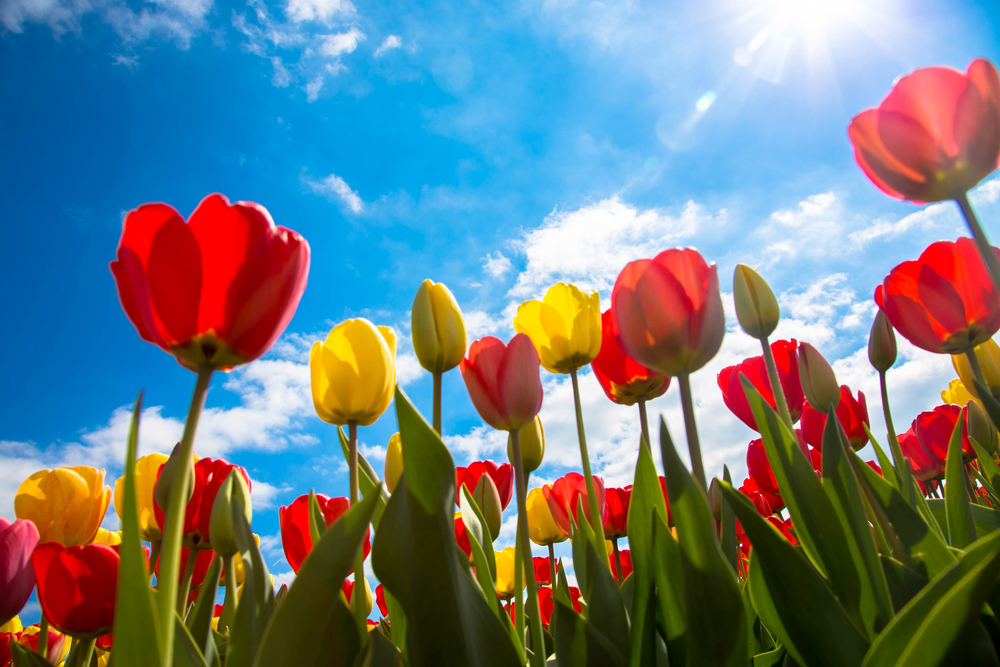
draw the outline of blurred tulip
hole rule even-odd
[[[22,631],[23,629],[19,616],[16,615],[6,622],[7,623],[0,624],[0,633],[16,633]],[[1,659],[0,661],[0,665],[4,665]],[[33,578],[33,571],[32,576]]]
[[[538,469],[543,461],[545,450],[545,442],[544,429],[540,418],[537,414],[533,420],[518,430],[522,464],[525,475]],[[508,432],[507,450],[508,460],[513,462],[513,437]]]
[[[234,468],[228,474],[217,492],[210,511],[210,527],[212,538],[212,547],[214,551],[224,557],[234,556],[240,551],[236,541],[236,529],[234,525],[234,512],[237,505],[245,518],[248,526],[252,523],[252,511],[249,487],[240,472]]]
[[[104,485],[105,470],[87,466],[76,466],[37,471],[18,487],[14,501],[14,509],[18,518],[31,520],[38,529],[40,543],[55,541],[67,546],[87,545],[96,535],[110,502],[110,487]]]
[[[394,491],[404,470],[401,437],[398,432],[391,436],[387,444],[384,468],[384,475],[386,486],[390,493]]]
[[[663,476],[659,476],[659,482],[661,487],[661,491],[666,505],[667,513],[667,524],[672,526],[672,513],[669,495],[666,485],[666,481]]]
[[[707,264],[702,256],[692,248],[665,250],[654,258],[635,261],[628,263],[617,278],[612,295],[612,306],[618,343],[627,355],[639,363],[668,377],[688,374],[701,368],[719,351],[725,331],[725,317],[720,293],[716,266]]]
[[[279,522],[283,549],[287,562],[296,573],[313,546],[310,527],[309,506],[309,494],[303,494],[297,498],[288,506],[279,507]],[[350,501],[344,497],[331,498],[323,494],[315,494],[327,526],[331,525],[349,509]],[[363,549],[363,554],[366,559],[370,551],[370,527],[366,532]]]
[[[627,524],[629,505],[633,486],[629,485],[623,488],[607,488],[605,492],[606,504],[603,525],[605,538],[618,538],[627,536]]]
[[[396,338],[393,329],[383,326],[377,327],[365,318],[347,319],[333,328],[324,342],[315,342],[310,353],[311,390],[316,413],[323,421],[341,426],[353,421],[362,426],[372,425],[387,409],[394,393],[396,381]]]
[[[780,320],[780,310],[773,292],[767,283],[756,270],[744,264],[737,264],[734,273],[734,300],[737,317],[743,330],[752,337],[763,341],[774,332]]]
[[[544,494],[543,487],[537,487],[530,490],[526,499],[526,510],[528,518],[529,535],[531,540],[538,545],[545,546],[565,541],[568,536],[559,527],[554,519]]]
[[[224,608],[224,605],[216,604],[213,611],[213,617],[211,622],[213,630],[218,631],[218,624],[221,618],[222,612]]]
[[[965,459],[975,458],[975,454],[968,437],[968,428],[965,422],[966,416],[966,411],[958,406],[947,404],[935,407],[932,411],[921,412],[913,422],[913,428],[921,447],[930,458],[940,461],[943,466],[946,461],[950,442],[954,430],[961,419],[962,423],[962,449]]]
[[[514,483],[514,469],[510,463],[503,463],[499,465],[490,460],[472,462],[466,467],[460,466],[456,467],[456,488],[460,489],[463,482],[468,488],[470,493],[475,490],[481,477],[486,474],[493,480],[499,495],[502,509],[506,509],[512,498]]]
[[[496,572],[496,585],[497,595],[501,598],[508,598],[516,592],[515,587],[515,547],[508,547],[501,551],[495,552]],[[521,588],[524,589],[526,583],[526,578],[521,576]]]
[[[883,476],[883,472],[881,467],[872,460],[869,460],[865,463],[880,476]]]
[[[664,394],[669,387],[670,378],[648,368],[629,357],[621,348],[615,335],[613,311],[609,309],[602,314],[602,331],[600,352],[590,364],[594,374],[608,398],[614,402],[623,405],[635,405],[640,399],[651,400]]]
[[[68,548],[54,541],[37,546],[31,559],[38,588],[38,600],[43,612],[53,627],[66,634],[81,638],[88,638],[106,634],[112,630],[120,557],[115,549],[102,545],[72,546]]]
[[[539,597],[540,613],[542,617],[543,626],[547,628],[550,622],[554,608],[553,593],[551,587],[539,587]],[[582,605],[581,603],[582,595],[579,589],[573,586],[569,586],[570,597],[573,605],[574,610],[578,613],[582,613]]]
[[[470,563],[472,559],[471,546],[465,525],[460,512],[456,512],[454,516],[456,542],[461,551],[469,558]]]
[[[370,586],[366,578],[363,578],[365,593],[366,596],[365,601],[365,615],[366,617],[371,614],[373,607],[373,598]],[[342,590],[349,605],[350,604],[353,596],[354,581],[345,579],[345,580],[342,586]]]
[[[836,409],[837,418],[846,433],[851,446],[855,450],[860,450],[868,443],[869,439],[864,427],[870,423],[864,392],[858,391],[856,400],[847,385],[842,385],[840,401]],[[806,443],[822,452],[823,434],[826,422],[826,414],[815,410],[807,402],[803,408],[801,420],[801,430]]]
[[[739,364],[725,368],[718,374],[717,383],[723,395],[724,402],[731,412],[752,429],[757,430],[756,422],[740,378],[741,373],[749,380],[772,409],[776,409],[776,402],[763,355],[746,359]],[[803,392],[799,376],[797,340],[777,340],[770,346],[791,417],[793,423],[798,421],[802,410]]]
[[[161,539],[161,529],[156,519],[153,494],[160,468],[166,462],[168,457],[164,454],[154,452],[138,458],[135,462],[135,478],[137,493],[140,531],[140,539],[144,541],[156,541]],[[124,474],[115,482],[113,502],[115,510],[119,518],[123,519],[124,505],[124,494],[125,476]],[[200,457],[194,456],[196,462]]]
[[[824,412],[830,407],[837,407],[840,400],[841,391],[832,368],[823,356],[809,343],[801,342],[799,346],[798,363],[800,381],[805,397],[814,409]]]
[[[583,520],[578,515],[578,503],[582,501],[587,523],[594,524],[590,515],[590,506],[584,477],[580,473],[570,472],[556,480],[551,487],[547,485],[541,487],[552,517],[559,528],[568,537],[571,532],[570,515],[578,524]],[[603,481],[600,477],[593,476],[593,480],[599,508],[603,510],[601,519],[602,523],[608,510],[606,504],[605,489]]]
[[[974,242],[967,238],[960,238],[957,242],[939,241],[928,246],[917,261],[906,261],[895,267],[875,291],[875,301],[882,309],[895,329],[916,346],[935,353],[961,354],[988,341],[1000,327],[1000,294],[995,287],[988,269],[981,259]],[[993,252],[1000,254],[994,247]]]
[[[113,547],[121,544],[122,540],[122,536],[120,532],[114,532],[106,530],[103,527],[99,529],[97,534],[92,542],[94,544],[101,544]]]
[[[461,372],[471,399],[482,419],[496,430],[509,431],[521,428],[531,422],[541,409],[543,393],[540,377],[538,355],[529,337],[519,333],[514,336],[506,346],[500,339],[488,336],[473,342],[469,348],[468,355],[460,364]]]
[[[596,290],[587,294],[574,285],[559,282],[548,289],[542,301],[532,300],[523,302],[518,308],[513,324],[515,331],[527,335],[535,346],[542,366],[551,373],[569,373],[579,369],[592,361],[598,354],[601,348],[601,321],[600,300]]]
[[[941,398],[946,403],[957,405],[963,407],[971,401],[981,405],[980,400],[968,390],[961,379],[956,378],[950,382],[948,388],[941,391]]]
[[[53,665],[60,665],[67,658],[72,644],[65,635],[50,628],[47,633],[47,639],[45,655],[48,662]],[[25,628],[15,636],[13,639],[33,652],[37,653],[41,630],[38,623]],[[0,658],[0,665],[4,664]]]
[[[383,617],[388,618],[389,614],[388,608],[385,597],[384,589],[382,584],[377,584],[375,591],[375,600],[382,616]]]
[[[892,367],[897,357],[897,347],[894,330],[883,310],[879,309],[875,316],[869,336],[868,353],[870,364],[878,371],[884,373]]]
[[[754,486],[745,484],[743,488],[741,488],[741,492],[749,498],[754,505],[757,511],[761,516],[768,517],[775,511],[768,501],[767,496],[759,490],[755,490]]]
[[[970,439],[974,439],[978,444],[991,454],[997,453],[998,447],[998,430],[983,408],[974,400],[967,403],[966,410],[967,429]]]
[[[773,511],[779,511],[784,508],[785,504],[781,497],[779,488],[766,454],[762,439],[757,439],[749,442],[746,459],[749,477],[754,486],[743,492],[749,497],[754,490],[760,491]]]
[[[457,366],[464,357],[467,343],[464,319],[458,304],[450,290],[442,283],[435,283],[430,280],[424,280],[420,286],[413,302],[411,313],[411,331],[413,347],[419,362],[424,369],[433,373],[443,373]]]
[[[975,355],[980,365],[987,388],[994,397],[1000,396],[1000,346],[991,338],[975,348]],[[973,382],[974,374],[970,363],[967,354],[957,354],[952,356],[952,363],[961,380],[965,390],[978,400],[979,397]]]
[[[212,508],[219,490],[231,472],[238,471],[246,483],[248,498],[251,485],[250,477],[244,468],[230,463],[223,459],[201,458],[193,465],[193,492],[186,506],[183,533],[183,543],[185,547],[202,549],[211,547],[210,533]],[[165,514],[154,490],[154,509],[156,521],[160,527],[164,525]],[[163,467],[157,481],[158,487],[162,478]]]
[[[914,476],[918,480],[923,482],[944,474],[945,463],[943,459],[934,458],[923,449],[916,434],[914,425],[905,433],[897,437],[902,454],[908,460]]]
[[[633,567],[629,549],[621,549],[618,554],[622,571],[621,576],[621,580],[618,579],[614,553],[609,558],[609,562],[611,573],[617,582],[622,583],[633,571]]]
[[[203,199],[186,223],[176,210],[163,203],[145,204],[129,212],[124,222],[116,260],[110,263],[123,309],[141,337],[175,356],[180,364],[194,371],[200,366],[224,370],[256,359],[265,353],[285,329],[294,314],[306,285],[310,261],[310,246],[300,235],[283,227],[277,227],[264,207],[251,202],[230,203],[226,197],[215,193]]]
[[[856,160],[872,182],[890,197],[924,203],[953,199],[968,191],[1000,165],[1000,84],[996,68],[988,60],[977,58],[971,62],[965,73],[946,67],[927,67],[918,69],[896,81],[892,89],[878,107],[861,112],[851,122],[848,133],[854,146]]]
[[[551,574],[550,559],[547,557],[532,557],[533,567],[535,574],[535,580],[537,584],[551,584]]]
[[[193,552],[196,558],[192,573],[192,578],[190,583],[192,596],[196,597],[198,588],[203,584],[209,569],[216,555],[214,551],[210,549],[203,549],[193,550],[186,547],[182,547],[179,560],[179,570],[178,580],[182,580],[187,564],[188,559]],[[154,569],[159,579],[159,566],[160,562],[159,558]]]
[[[32,554],[39,541],[39,533],[32,521],[21,519],[11,522],[0,516],[0,625],[4,625],[16,617],[30,597],[35,584],[35,577],[31,562]]]
[[[240,552],[237,551],[234,557],[234,569],[237,586],[242,586],[245,580],[246,568]],[[260,547],[260,538],[258,534],[254,533],[253,538],[257,547]],[[220,583],[224,583],[225,569],[225,563],[224,561],[222,574],[220,577]]]

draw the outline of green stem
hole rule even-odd
[[[603,508],[599,507],[594,480],[591,471],[584,427],[577,372],[573,370],[571,374],[574,397],[579,443],[581,454],[584,479],[587,491],[590,514],[590,523],[594,533],[598,538],[595,545],[599,550],[599,554],[606,563],[608,558],[605,542],[603,538]],[[519,453],[519,444],[516,449]]]
[[[161,540],[153,540],[150,544],[150,552],[148,564],[148,581],[151,582],[156,568],[157,561],[159,557],[161,549]]]
[[[528,527],[526,501],[526,480],[523,469],[518,430],[510,431],[513,452],[518,510],[518,538],[523,546],[522,561],[528,589],[528,610],[531,616],[530,629],[532,651],[530,663],[534,667],[545,667],[545,648],[537,589],[532,558]],[[576,388],[576,376],[574,371],[574,388]],[[579,399],[577,394],[578,416],[579,414]]]
[[[904,496],[913,506],[915,502],[914,493],[914,485],[910,478],[910,469],[908,463],[902,453],[892,419],[887,386],[886,371],[879,371],[880,384],[883,412],[887,430],[887,435],[900,485],[904,491]]]
[[[689,375],[684,374],[678,376],[687,438],[692,467],[692,472],[707,493],[707,487],[695,417]]]
[[[194,570],[195,564],[197,559],[198,551],[190,548],[181,581],[177,594],[177,612],[181,619],[185,619],[185,614],[187,607]]]
[[[44,658],[46,657],[48,638],[49,625],[48,620],[44,613],[41,614],[39,638],[37,648],[37,654]]]
[[[955,198],[957,202],[973,236],[980,254],[989,269],[995,286],[1000,290],[1000,262],[992,248],[978,219],[968,199],[967,194],[963,192]]]
[[[238,589],[235,570],[235,555],[225,557],[225,592],[223,614],[219,626],[219,632],[223,632],[223,627],[228,628],[232,628],[236,615],[238,604]]]
[[[620,587],[622,583],[622,572],[619,548],[618,543],[618,537],[616,536],[612,538],[613,549],[616,571],[617,576],[616,579]]]
[[[651,444],[649,432],[648,421],[646,406],[646,399],[642,397],[638,399],[638,405],[640,417],[641,430],[643,438],[643,441],[648,451],[651,453]]]
[[[84,640],[80,640],[73,652],[73,656],[66,662],[73,667],[88,667],[91,663],[97,638]]]
[[[987,386],[986,383],[982,368],[975,353],[975,348],[971,348],[965,352],[966,356],[974,373],[975,379],[985,386]]]
[[[442,436],[442,382],[443,374],[440,372],[433,372],[433,426],[438,435]]]
[[[549,558],[550,572],[550,586],[554,592],[555,589],[556,577],[556,571],[554,551],[553,544],[549,542],[548,547]]]
[[[364,574],[364,552],[363,545],[358,548],[354,563],[354,593],[352,597],[352,604],[356,620],[363,637],[367,637],[367,618],[366,607],[367,597]],[[359,500],[358,453],[357,421],[348,421],[349,433],[350,498],[352,508]]]
[[[525,609],[523,595],[523,576],[524,570],[523,566],[518,566],[522,561],[523,547],[519,530],[515,540],[515,557],[514,582],[515,626],[518,638],[522,645],[525,641]]]
[[[766,335],[761,341],[764,358],[772,391],[779,414],[790,431],[794,433],[794,428],[790,413],[777,370],[772,351]]]
[[[186,506],[192,482],[193,466],[193,444],[199,418],[203,409],[213,369],[203,365],[199,370],[178,454],[179,464],[171,488],[161,548],[161,558],[157,600],[161,629],[160,636],[161,665],[173,665],[173,656],[175,629],[174,611],[179,583],[179,564]]]

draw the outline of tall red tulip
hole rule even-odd
[[[516,334],[507,345],[495,337],[488,336],[473,342],[470,346],[467,357],[460,362],[460,369],[472,402],[484,421],[497,430],[510,431],[519,429],[532,421],[541,409],[543,393],[540,377],[540,361],[534,345],[526,334]]]
[[[302,563],[313,547],[310,525],[309,508],[309,494],[304,494],[295,499],[289,506],[279,507],[279,522],[283,549],[287,560],[293,571],[297,572]],[[315,494],[327,526],[331,525],[351,507],[349,499],[342,497],[331,498],[323,494]],[[363,549],[364,556],[366,559],[370,551],[370,527],[366,532]]]
[[[594,374],[608,398],[616,403],[624,405],[634,405],[641,399],[650,400],[666,393],[670,383],[670,378],[646,367],[632,359],[625,353],[617,342],[613,312],[610,308],[602,314],[602,335],[600,352],[591,364]]]
[[[193,494],[187,504],[183,532],[185,546],[205,549],[210,543],[209,528],[212,508],[218,491],[232,470],[238,470],[246,481],[248,490],[251,486],[250,478],[245,469],[221,459],[202,458],[194,463]],[[158,525],[165,526],[165,512],[156,501],[154,493],[154,512]],[[163,472],[162,464],[157,474],[157,481]]]
[[[893,327],[917,347],[936,353],[961,354],[989,340],[1000,328],[1000,294],[995,287],[988,269],[981,259],[974,242],[967,238],[961,238],[956,242],[942,241],[931,244],[916,261],[906,261],[894,268],[875,292],[875,300],[885,313]],[[1000,256],[1000,251],[993,247],[991,251]]]
[[[847,385],[842,385],[840,402],[836,410],[837,418],[847,435],[849,442],[854,450],[859,450],[867,444],[869,439],[864,427],[870,424],[865,395],[859,391],[856,400]],[[806,442],[817,450],[822,451],[823,432],[826,424],[826,414],[816,410],[806,402],[802,410],[801,425],[802,434]]]
[[[40,544],[33,552],[32,562],[38,589],[38,600],[44,614],[53,627],[66,634],[82,638],[90,638],[106,634],[112,630],[120,559],[118,552],[111,547],[95,544],[67,547],[55,542]]]
[[[722,392],[725,404],[739,419],[752,429],[757,430],[756,423],[740,378],[741,374],[747,377],[771,408],[776,410],[776,403],[763,355],[746,359],[739,364],[724,368],[717,377],[718,386]],[[777,340],[770,346],[777,370],[779,379],[793,423],[797,421],[802,413],[804,395],[799,378],[797,340]]]
[[[617,341],[624,352],[635,361],[668,377],[686,375],[704,366],[719,351],[725,331],[725,317],[720,293],[716,265],[708,264],[694,248],[665,250],[652,259],[637,260],[627,264],[617,278],[612,294],[612,303]]]
[[[514,469],[510,463],[503,463],[499,465],[490,460],[471,462],[468,467],[456,466],[456,488],[460,489],[463,482],[471,493],[475,490],[482,475],[487,473],[495,485],[500,498],[502,509],[506,509],[512,498],[514,483]],[[456,503],[458,503],[459,494],[456,493]]]
[[[571,472],[558,479],[550,486],[546,485],[542,487],[543,493],[555,522],[561,531],[569,537],[571,533],[570,515],[579,524],[582,520],[578,515],[578,503],[582,502],[587,522],[592,525],[589,502],[587,494],[586,483],[582,474]],[[593,480],[599,508],[603,508],[602,521],[607,512],[604,482],[599,476],[593,476]]]
[[[967,409],[951,404],[944,404],[936,407],[932,410],[920,413],[913,423],[913,428],[919,443],[922,448],[932,460],[940,461],[943,466],[946,461],[950,442],[954,430],[961,419],[962,423],[962,447],[964,458],[969,459],[976,457],[969,438],[966,420]]]
[[[110,265],[123,309],[141,337],[175,356],[180,364],[195,371],[201,365],[216,369],[225,369],[254,360],[264,354],[287,327],[305,289],[310,262],[309,244],[296,232],[275,225],[266,208],[251,202],[230,203],[226,197],[215,193],[204,198],[186,222],[174,208],[162,203],[145,204],[127,213],[115,260]]]
[[[31,563],[32,554],[39,540],[38,530],[30,520],[22,519],[11,522],[0,516],[0,625],[7,623],[19,613],[30,597],[35,584],[35,578]]]
[[[612,487],[605,490],[606,504],[603,526],[604,534],[607,539],[618,538],[627,536],[627,527],[628,513],[632,489],[631,484],[623,488]]]
[[[901,78],[877,108],[865,110],[853,119],[848,130],[858,164],[878,187],[892,197],[922,203],[953,199],[971,189],[1000,165],[1000,80],[995,65],[980,57],[972,62],[965,73],[947,67],[928,67],[919,69]]]
[[[922,482],[944,475],[945,461],[929,454],[922,447],[916,434],[914,425],[903,434],[898,436],[898,440],[902,454],[908,461],[915,478]]]

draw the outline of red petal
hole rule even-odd
[[[153,238],[147,266],[147,273],[152,302],[165,338],[171,343],[183,344],[199,333],[198,322],[199,301],[202,290],[202,254],[197,242],[190,229],[178,216],[165,222],[158,230]]]

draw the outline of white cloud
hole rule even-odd
[[[399,36],[395,35],[389,35],[376,50],[374,54],[376,58],[380,57],[391,50],[397,49],[402,47],[402,42]]]
[[[799,258],[803,259],[828,255],[834,249],[842,233],[842,206],[837,196],[832,191],[813,195],[799,202],[795,208],[778,210],[771,214],[767,222],[752,233],[751,237],[761,245],[759,254],[763,259],[754,264],[764,268]]]
[[[996,177],[979,185],[971,194],[971,199],[974,204],[991,203],[996,203],[1000,198],[1000,177]]]
[[[425,373],[424,369],[420,365],[415,353],[403,353],[397,355],[396,364],[396,379],[398,385],[404,387],[423,377]]]
[[[348,32],[327,35],[324,37],[319,49],[321,53],[332,58],[336,58],[344,54],[351,53],[357,48],[359,42],[365,40],[366,36],[362,32],[356,28],[351,28]]]
[[[849,234],[848,238],[858,246],[863,246],[874,240],[888,240],[898,237],[911,229],[927,231],[945,226],[946,221],[953,227],[957,221],[958,209],[954,202],[940,202],[926,207],[895,221],[885,220],[879,217],[869,226],[857,230]]]
[[[848,275],[841,273],[836,273],[821,278],[812,283],[804,292],[798,293],[787,292],[780,295],[780,303],[792,317],[802,319],[827,322],[845,306],[854,303],[855,291],[845,284]]]
[[[355,8],[349,0],[289,0],[285,8],[285,14],[292,22],[318,21],[327,25],[335,16],[354,14]]]
[[[282,88],[290,86],[291,78],[291,74],[285,66],[281,57],[277,56],[273,56],[271,59],[272,66],[274,70],[272,80],[272,84],[276,87]]]
[[[480,426],[472,429],[469,433],[462,435],[445,435],[444,440],[450,451],[463,455],[457,463],[461,464],[463,457],[466,463],[477,460],[482,460],[490,458],[506,457],[507,433],[496,431],[488,426]]]
[[[487,254],[483,267],[484,272],[495,278],[499,278],[506,274],[513,268],[511,261],[499,251],[494,254]]]
[[[304,175],[303,180],[315,194],[338,199],[351,211],[356,214],[361,213],[364,203],[356,191],[352,190],[345,180],[335,174],[331,174],[319,181],[314,180]]]
[[[505,333],[513,330],[511,319],[503,315],[495,316],[483,310],[471,310],[467,311],[463,309],[463,315],[465,322],[468,339],[472,341],[487,335],[496,335]]]
[[[251,501],[253,510],[257,511],[269,509],[275,506],[275,499],[280,494],[286,493],[291,490],[290,486],[284,485],[280,488],[263,481],[253,481],[251,488]]]

